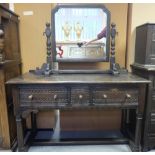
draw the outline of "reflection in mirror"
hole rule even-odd
[[[56,50],[57,54],[56,57],[57,61],[73,59],[71,60],[79,60],[77,59],[84,60],[90,60],[101,59],[101,57],[103,61],[107,61],[107,45],[106,47],[107,41],[107,13],[104,12],[103,9],[99,8],[59,8],[55,15],[55,28]]]

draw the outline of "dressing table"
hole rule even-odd
[[[37,68],[19,77],[10,80],[6,83],[12,86],[14,109],[14,114],[16,118],[17,131],[18,151],[26,151],[30,145],[58,145],[91,144],[129,144],[132,151],[141,151],[141,135],[143,118],[143,114],[145,103],[145,96],[147,85],[150,81],[147,80],[127,72],[125,69],[121,69],[117,63],[115,63],[115,43],[116,25],[112,24],[110,29],[110,12],[104,5],[98,4],[93,5],[87,4],[59,4],[52,10],[51,19],[51,28],[49,23],[46,24],[45,34],[47,38],[47,61],[43,64],[41,68]],[[36,116],[40,111],[53,110],[75,110],[77,109],[94,109],[98,110],[105,109],[120,109],[122,113],[121,129],[115,132],[103,131],[102,133],[98,132],[99,137],[91,137],[92,135],[87,136],[86,134],[79,138],[65,138],[61,130],[61,126],[56,139],[51,134],[51,139],[47,141],[36,141],[37,129]],[[110,61],[110,69],[106,70],[81,70],[59,69],[59,63],[62,62],[78,63],[85,62],[105,62]],[[31,114],[31,131],[26,131],[24,124],[24,120]],[[101,38],[97,36],[106,26],[106,32]],[[110,47],[110,40],[111,42],[111,53],[109,53]],[[96,25],[95,19],[98,17]],[[55,127],[53,132],[54,134],[56,128]],[[74,131],[75,135],[78,131]],[[87,44],[91,41],[90,45]],[[90,28],[90,22],[92,25]],[[93,43],[94,38],[96,38]]]

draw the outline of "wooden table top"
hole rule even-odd
[[[6,84],[66,84],[78,83],[77,84],[83,83],[88,84],[105,84],[122,83],[126,84],[131,83],[148,83],[152,82],[148,80],[132,74],[130,73],[124,74],[120,74],[116,76],[108,74],[54,74],[47,77],[48,76],[40,75],[36,75],[32,73],[26,73],[18,77],[12,79],[6,82]]]

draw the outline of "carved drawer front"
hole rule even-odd
[[[137,105],[138,103],[138,90],[136,89],[116,88],[106,87],[108,88],[104,87],[98,87],[93,90],[93,103],[96,104],[102,104],[111,103],[115,104],[120,103],[123,105],[123,104],[127,105],[128,104],[133,105]]]
[[[64,87],[58,87],[60,86],[54,87],[47,87],[43,86],[45,87],[41,87],[27,88],[29,87],[21,88],[20,91],[20,100],[21,104],[29,106],[28,105],[38,104],[44,106],[47,104],[48,105],[63,105],[67,103],[68,101],[67,89]]]
[[[151,117],[149,131],[150,133],[155,135],[155,113],[151,113]]]
[[[71,90],[71,103],[73,106],[76,105],[85,105],[89,104],[89,88],[87,87],[72,87]]]

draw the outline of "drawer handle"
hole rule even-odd
[[[58,96],[55,94],[54,96],[54,100],[56,100]]]
[[[131,98],[131,95],[127,93],[126,96],[126,98]]]
[[[79,97],[80,101],[83,97],[83,95],[80,94]]]
[[[107,95],[105,94],[102,95],[104,99],[107,99]]]
[[[34,99],[33,98],[33,95],[29,95],[28,98],[30,100]]]

